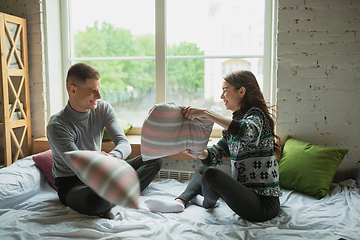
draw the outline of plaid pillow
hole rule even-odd
[[[207,146],[212,129],[214,123],[206,118],[198,118],[193,121],[184,117],[182,111],[185,106],[180,106],[173,103],[161,103],[155,105],[150,111],[150,112],[142,127],[141,136],[141,154],[144,161],[157,158],[176,154],[185,150],[189,150],[189,154],[196,158],[200,155]]]
[[[126,161],[110,156],[105,155],[99,152],[82,150],[77,151],[66,152],[65,155],[81,180],[100,196],[112,203],[126,207],[129,207],[138,209],[138,199],[140,195],[140,183],[136,172]]]

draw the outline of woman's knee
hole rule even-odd
[[[215,184],[220,182],[220,177],[222,173],[222,171],[218,169],[214,168],[208,168],[203,174],[201,181],[202,185],[209,186],[214,186]]]
[[[153,167],[159,171],[161,169],[162,165],[162,158],[157,158],[159,159],[150,160],[153,161]]]

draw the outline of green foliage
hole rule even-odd
[[[80,31],[74,36],[75,50],[75,57],[115,57],[138,56],[155,56],[155,38],[152,34],[148,34],[136,36],[132,34],[130,30],[122,28],[116,28],[114,25],[104,22],[99,27],[99,22],[95,22],[93,27],[87,27],[85,31]],[[155,60],[130,60],[128,61],[89,61],[88,63],[96,68],[100,72],[101,76],[102,92],[106,93],[117,92],[125,92],[130,85],[134,90],[142,93],[151,91],[150,89],[155,87]],[[180,91],[195,91],[204,86],[204,59],[183,59],[179,60],[168,60],[168,86],[176,89]],[[173,45],[168,47],[168,55],[205,55],[194,43],[181,42],[179,46]]]
[[[168,85],[170,86],[179,88],[179,90],[186,90],[195,91],[204,86],[204,59],[180,59],[176,60],[169,60],[167,69],[168,75]],[[193,43],[181,42],[179,46],[175,45],[168,47],[168,55],[171,56],[201,55],[204,55],[204,52],[199,50],[196,44]]]

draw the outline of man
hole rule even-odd
[[[108,153],[102,153],[111,155],[120,159],[125,159],[137,172],[140,182],[141,191],[147,187],[156,175],[160,169],[162,162],[161,158],[150,161],[143,162],[141,156],[130,159],[127,158],[131,152],[131,147],[123,131],[116,118],[115,112],[109,103],[101,100],[100,87],[100,75],[98,71],[90,65],[83,63],[78,63],[69,68],[66,80],[66,86],[69,98],[68,103],[61,111],[51,117],[47,127],[47,137],[49,141],[53,156],[53,166],[52,170],[55,178],[55,183],[58,189],[58,195],[61,202],[72,209],[84,214],[111,218],[115,217],[111,209],[115,205],[100,197],[90,188],[80,180],[65,157],[63,152],[79,150],[86,150],[101,151],[101,146],[104,127],[108,130],[109,134],[115,145],[114,149]]]

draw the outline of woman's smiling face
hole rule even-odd
[[[225,105],[226,109],[230,110],[233,112],[234,112],[240,109],[240,102],[243,97],[242,93],[242,88],[241,88],[237,90],[230,84],[226,81],[224,79],[222,86],[222,93],[220,97],[223,101]]]

